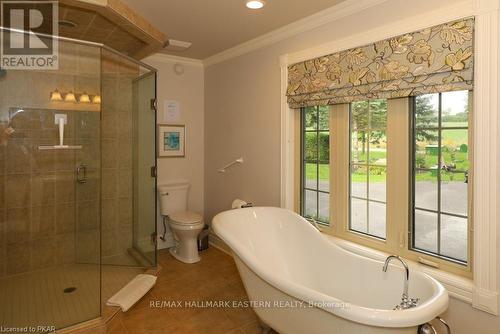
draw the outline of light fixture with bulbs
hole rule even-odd
[[[263,0],[247,0],[246,3],[246,7],[254,10],[263,8],[265,5],[265,1]]]
[[[62,93],[57,89],[56,89],[50,93],[50,102],[64,102],[75,103],[90,104],[88,103],[97,104],[101,104],[101,96],[96,94],[97,95],[90,95],[85,92],[76,94],[71,91],[67,93]]]

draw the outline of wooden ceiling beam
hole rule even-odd
[[[137,59],[142,59],[161,50],[164,46],[167,39],[166,35],[160,31],[148,21],[119,0],[60,0],[59,3],[61,14],[66,10],[77,11],[76,15],[89,16],[96,15],[102,17],[114,26],[113,30],[109,24],[100,24],[94,23],[94,18],[87,23],[89,27],[79,27],[78,32],[72,33],[71,28],[67,29],[61,29],[60,36],[89,40],[107,45],[117,50]]]

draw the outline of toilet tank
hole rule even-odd
[[[190,184],[187,182],[173,182],[158,186],[158,191],[160,198],[160,211],[161,215],[166,216],[171,214],[175,212],[187,211],[188,192]]]

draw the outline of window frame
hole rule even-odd
[[[498,5],[482,2],[473,8],[469,5],[459,6],[451,5],[441,10],[431,11],[423,15],[428,22],[446,23],[459,17],[475,16],[477,40],[475,44],[474,53],[480,64],[474,69],[474,123],[472,127],[473,142],[475,149],[473,158],[475,175],[473,193],[474,212],[470,212],[474,222],[473,239],[474,243],[471,247],[474,255],[471,259],[474,263],[474,279],[466,279],[440,269],[415,264],[422,270],[444,284],[449,290],[451,296],[459,299],[479,310],[495,315],[499,315],[498,259],[497,248],[500,243],[498,223],[500,216],[497,203],[500,196],[500,187],[497,182],[489,182],[498,179],[499,160],[491,157],[492,152],[499,152],[500,142],[491,138],[500,138],[500,129],[497,125],[498,115],[491,110],[499,110],[500,103],[497,98],[500,78],[494,71],[498,64],[498,55],[492,51],[497,45],[491,41],[497,41],[500,34],[498,30]],[[281,207],[294,211],[298,202],[298,177],[297,159],[299,137],[295,132],[298,127],[298,111],[289,107],[286,94],[288,86],[289,66],[298,62],[355,47],[360,46],[360,37],[367,44],[385,37],[396,36],[422,28],[422,19],[411,19],[397,25],[376,27],[361,34],[351,36],[340,43],[334,41],[326,45],[317,45],[308,49],[280,54],[281,93],[281,186],[280,201]],[[351,251],[363,247],[340,240],[336,244]],[[381,253],[365,247],[364,256],[380,258]]]
[[[329,221],[327,222],[320,220],[319,211],[320,213],[320,194],[327,194],[330,199],[331,196],[331,181],[329,178],[329,191],[321,190],[319,185],[320,179],[320,165],[323,163],[328,164],[331,170],[331,147],[329,148],[330,152],[329,161],[323,160],[320,159],[320,133],[328,132],[329,136],[331,136],[331,129],[330,127],[331,123],[330,121],[328,130],[322,129],[320,127],[319,114],[320,113],[319,106],[314,106],[316,110],[317,121],[315,130],[307,130],[305,127],[306,122],[305,121],[307,109],[306,107],[300,109],[300,129],[299,127],[300,139],[300,202],[299,206],[301,215],[307,219],[311,219],[320,224],[326,226],[330,226],[331,206],[329,206]],[[305,150],[306,134],[309,133],[316,133],[317,140],[316,141],[316,161],[310,161],[305,158]],[[306,195],[305,197],[306,191],[315,192],[316,196],[316,218],[305,216]],[[315,164],[316,168],[316,189],[307,188],[305,184],[306,174],[306,164]]]
[[[468,135],[468,152],[469,168],[468,172],[467,221],[467,263],[456,259],[413,247],[414,239],[415,235],[414,231],[415,199],[415,180],[414,175],[415,169],[415,133],[417,129],[415,126],[415,97],[408,98],[409,102],[409,108],[411,116],[409,122],[410,141],[409,146],[409,183],[408,188],[410,204],[410,209],[408,212],[408,246],[404,256],[421,263],[456,274],[471,278],[473,275],[473,242],[474,238],[473,231],[473,206],[474,164],[474,157],[473,132],[474,128],[473,91],[468,91],[468,123],[467,127]],[[442,127],[441,116],[442,118],[442,93],[439,93],[439,107],[438,124],[435,129],[439,129],[438,147],[441,151],[442,130],[457,129],[453,127]],[[449,214],[438,206],[435,212],[439,215],[442,213]],[[438,202],[442,201],[440,192],[438,192]],[[438,160],[439,165],[442,163]],[[437,182],[441,182],[440,178]]]
[[[349,231],[362,235],[386,241],[387,237],[387,213],[385,221],[386,229],[385,237],[380,237],[368,232],[370,225],[370,203],[376,203],[385,205],[387,212],[387,193],[386,196],[385,201],[378,200],[370,198],[370,169],[373,167],[383,168],[386,172],[387,176],[387,162],[382,165],[372,164],[370,161],[370,141],[372,132],[377,131],[382,131],[386,133],[386,140],[387,138],[387,111],[386,113],[385,124],[386,124],[385,128],[372,127],[371,122],[371,112],[370,105],[372,100],[368,100],[368,107],[367,126],[364,130],[367,132],[366,153],[366,163],[357,162],[353,162],[352,157],[352,137],[353,131],[360,131],[359,127],[353,128],[353,112],[352,103],[349,103],[349,167],[348,176],[349,188],[348,197],[349,195],[348,203],[349,207],[348,222],[348,227]],[[352,228],[352,199],[361,200],[366,202],[366,210],[367,232],[358,231]],[[352,166],[361,166],[366,167],[367,176],[366,183],[366,198],[359,197],[352,194]],[[386,160],[387,158],[387,149],[386,151]],[[386,190],[387,188],[387,181],[386,183]]]
[[[330,225],[323,228],[323,232],[357,244],[388,253],[396,254],[413,261],[441,270],[472,279],[472,244],[473,236],[471,227],[473,215],[471,205],[473,198],[472,194],[473,174],[473,146],[471,142],[473,137],[473,127],[472,92],[469,92],[469,160],[470,164],[469,173],[469,203],[468,261],[467,265],[411,249],[411,229],[412,201],[411,197],[412,187],[412,144],[411,137],[413,110],[413,97],[405,98],[387,99],[387,124],[386,128],[387,144],[386,212],[386,240],[356,231],[350,230],[350,183],[350,143],[351,139],[350,124],[350,104],[342,104],[330,106]],[[405,156],[409,158],[402,162],[389,156]],[[302,167],[302,155],[300,161]],[[303,197],[300,201],[302,206]]]

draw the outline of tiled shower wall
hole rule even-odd
[[[95,252],[87,249],[99,250],[99,211],[100,175],[99,171],[100,161],[99,128],[100,104],[81,104],[50,101],[50,92],[56,89],[63,92],[98,94],[100,90],[100,50],[92,47],[60,43],[59,71],[40,71],[26,70],[8,71],[0,81],[0,277],[46,268],[56,265],[74,263],[78,256]],[[56,113],[67,114],[68,120],[65,131],[66,138],[65,143],[82,145],[84,149],[76,151],[38,151],[39,145],[54,145],[58,143],[58,129],[53,119]],[[77,187],[75,180],[75,168],[82,161],[88,165],[88,182]],[[15,131],[10,134],[4,131],[10,128]]]
[[[10,108],[9,113],[11,117],[10,125],[15,131],[6,144],[2,146],[4,166],[0,174],[3,199],[1,214],[4,222],[3,230],[5,239],[2,243],[5,252],[3,268],[4,274],[9,275],[48,267],[58,264],[75,263],[76,249],[88,247],[98,248],[99,235],[92,234],[93,238],[87,245],[79,244],[91,230],[98,228],[98,212],[99,198],[94,195],[99,193],[99,176],[90,170],[87,184],[75,186],[75,166],[78,161],[86,161],[89,166],[99,165],[99,112],[69,111],[60,112],[54,110]],[[65,150],[38,150],[39,145],[55,145],[58,140],[58,132],[53,120],[55,113],[65,113],[68,118],[65,143],[83,145],[82,150],[75,151]]]
[[[138,67],[125,62],[110,53],[102,56],[100,49],[60,44],[60,71],[10,71],[0,81],[0,277],[68,263],[98,263],[101,254],[103,263],[124,264],[122,257],[132,245],[132,81],[138,74]],[[82,150],[72,151],[38,151],[38,145],[53,145],[58,143],[58,131],[54,121],[54,113],[64,113],[68,117],[65,144],[82,145]],[[50,92],[57,89],[64,92],[96,94],[101,92],[102,105],[89,105],[49,101]],[[87,169],[87,181],[83,184],[75,182],[76,168],[83,163]],[[12,135],[4,136],[4,130],[9,126],[16,130]]]

